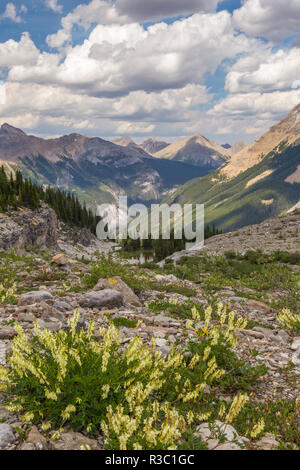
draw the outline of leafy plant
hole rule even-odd
[[[100,330],[101,340],[94,340],[94,323],[90,324],[86,332],[77,328],[79,317],[78,310],[69,321],[69,331],[52,332],[46,329],[42,330],[35,324],[33,338],[27,338],[21,327],[16,325],[17,336],[12,340],[12,354],[9,367],[0,367],[0,383],[1,393],[6,395],[8,410],[24,413],[22,420],[36,423],[41,422],[43,430],[58,429],[52,436],[57,438],[65,425],[75,430],[85,430],[92,435],[101,429],[106,436],[106,447],[112,449],[175,449],[183,436],[192,434],[194,425],[211,417],[217,408],[208,409],[204,393],[205,388],[219,382],[226,372],[219,367],[212,348],[220,340],[230,349],[236,342],[234,334],[236,328],[242,328],[245,321],[229,315],[226,319],[225,312],[219,307],[219,325],[210,325],[211,309],[205,312],[205,324],[211,331],[203,353],[185,355],[175,348],[164,358],[156,351],[154,338],[150,347],[143,345],[140,337],[134,337],[125,348],[120,343],[119,330],[112,324]],[[247,395],[239,393],[227,410],[222,407],[220,411],[225,423],[233,422],[247,401]],[[198,322],[199,314],[193,309],[193,321]]]

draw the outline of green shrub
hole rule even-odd
[[[222,343],[229,351],[236,342],[234,334],[236,328],[243,328],[245,321],[226,314],[218,307],[219,325],[211,325],[211,308],[205,312],[205,324],[210,330],[202,356],[197,353],[186,358],[182,351],[173,349],[165,359],[155,348],[155,339],[149,347],[143,345],[141,338],[135,337],[125,347],[121,344],[119,332],[112,323],[107,329],[100,328],[101,340],[94,340],[94,323],[90,324],[87,331],[77,329],[79,314],[77,310],[69,323],[70,331],[52,332],[46,329],[42,330],[35,324],[33,337],[28,339],[19,324],[15,327],[18,334],[12,341],[12,355],[9,360],[9,367],[0,369],[0,391],[7,396],[7,409],[23,413],[23,420],[42,424],[43,430],[58,429],[52,437],[57,438],[64,425],[79,432],[85,430],[92,435],[102,429],[106,436],[106,447],[110,449],[175,449],[186,434],[191,435],[194,426],[218,413],[216,405],[209,409],[203,392],[206,387],[220,381],[226,372],[219,368],[211,347],[224,335]],[[227,411],[222,407],[220,411],[226,423],[232,423],[249,398],[239,393]],[[187,328],[193,327],[193,323],[198,321],[199,313],[193,308],[193,320]],[[203,339],[200,335],[195,337],[196,342]]]
[[[112,320],[112,323],[117,327],[121,327],[121,326],[129,328],[136,328],[137,324],[137,321],[133,320],[123,317],[117,317]]]

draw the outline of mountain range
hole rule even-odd
[[[170,203],[198,203],[205,204],[205,215],[207,223],[214,223],[226,231],[252,224],[259,223],[267,218],[275,216],[293,207],[297,207],[300,201],[300,105],[297,105],[286,117],[253,143],[231,157],[226,164],[219,169],[202,178],[197,178],[187,183],[166,200]]]
[[[105,202],[116,202],[118,195],[127,195],[130,203],[135,202],[147,203],[163,201],[170,203],[198,203],[205,204],[206,223],[215,225],[227,231],[252,223],[259,223],[269,217],[275,216],[300,204],[300,105],[297,105],[288,115],[252,144],[245,146],[242,142],[238,142],[232,147],[228,144],[220,145],[199,134],[181,139],[171,144],[153,139],[149,139],[139,145],[129,137],[124,137],[112,142],[96,137],[89,137],[74,133],[54,139],[44,139],[30,135],[8,124],[3,124],[0,129],[0,163],[9,172],[19,168],[25,176],[42,185],[50,185],[75,192],[79,198],[90,206]]]
[[[155,139],[151,138],[147,139],[143,143],[139,144],[135,143],[131,138],[127,136],[128,137],[123,137],[116,140],[114,140],[114,143],[121,146],[128,147],[140,148],[147,152],[148,154],[153,155],[163,149],[171,145],[163,141],[159,141]]]
[[[54,139],[44,139],[26,134],[26,133],[6,123],[0,127],[0,162],[4,162],[7,169],[12,170],[20,168],[25,177],[30,177],[33,181],[43,185],[50,185],[74,191],[82,201],[86,201],[88,205],[93,205],[103,202],[116,202],[118,195],[128,195],[130,202],[137,201],[146,202],[159,201],[195,176],[202,177],[211,171],[209,160],[196,168],[190,164],[177,161],[168,161],[154,157],[129,139],[123,139],[116,144],[97,137],[89,137],[74,133]]]

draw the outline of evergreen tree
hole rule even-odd
[[[85,203],[82,207],[77,197],[73,194],[67,193],[57,188],[47,187],[45,190],[41,187],[34,183],[29,179],[23,178],[22,173],[17,169],[15,177],[11,174],[8,178],[3,166],[0,169],[0,211],[5,211],[17,209],[19,207],[26,207],[33,210],[37,209],[42,201],[46,203],[54,209],[59,219],[67,223],[80,227],[86,227],[96,234],[96,228],[98,219],[91,209],[87,209]]]

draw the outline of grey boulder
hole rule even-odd
[[[27,305],[31,305],[35,303],[39,303],[43,301],[52,299],[53,297],[51,293],[46,291],[32,291],[21,295],[18,303],[20,306]]]
[[[118,291],[110,289],[105,289],[99,292],[93,292],[86,294],[81,298],[79,302],[80,306],[88,308],[92,308],[115,307],[119,307],[123,305],[123,294]]]

